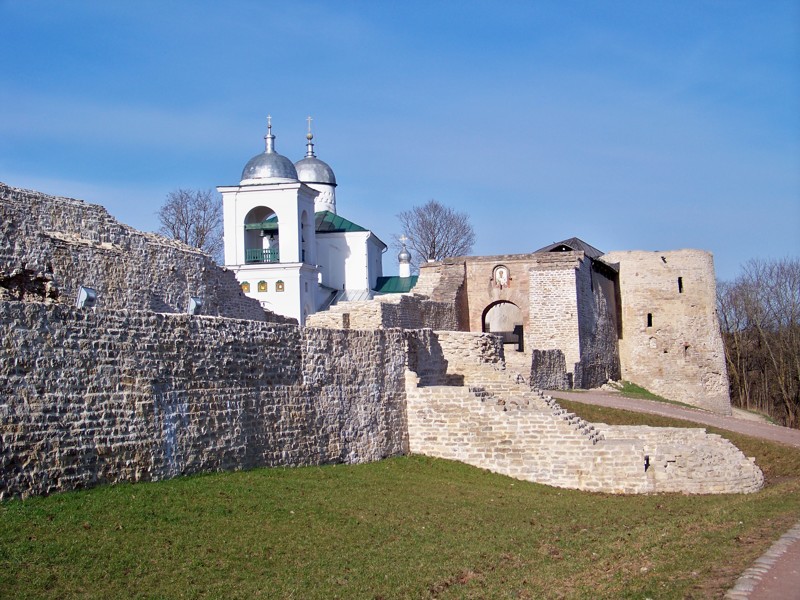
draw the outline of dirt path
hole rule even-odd
[[[691,421],[789,445],[800,449],[800,431],[757,421],[748,418],[744,419],[733,416],[721,416],[707,411],[647,400],[626,398],[616,393],[592,390],[584,392],[551,391],[547,393],[557,398],[562,398],[573,401],[641,412]]]
[[[634,411],[687,420],[700,424],[736,432],[800,448],[800,431],[761,422],[737,413],[732,416],[721,416],[701,410],[652,401],[626,398],[616,393],[598,391],[576,392],[553,391],[548,393],[555,397],[578,402]],[[794,528],[785,534],[737,580],[736,584],[725,596],[731,600],[800,600],[800,522]]]

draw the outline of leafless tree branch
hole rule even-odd
[[[475,240],[475,235],[467,214],[456,211],[432,199],[425,204],[400,213],[397,216],[401,224],[402,234],[406,239],[406,245],[412,256],[411,265],[417,271],[420,265],[430,260],[438,261],[448,257],[462,256],[471,253]],[[401,246],[400,236],[395,236],[396,246]]]
[[[212,256],[217,262],[221,262],[223,246],[222,227],[222,206],[218,195],[212,190],[196,190],[178,189],[168,194],[166,200],[157,213],[161,225],[159,233],[198,248]]]

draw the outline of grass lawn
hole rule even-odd
[[[683,407],[696,409],[697,407],[678,401],[668,399],[653,393],[646,389],[634,383],[627,381],[623,381],[622,385],[619,389],[620,394],[625,397],[637,399],[642,399],[656,401],[675,405]]]
[[[770,484],[758,494],[710,496],[616,496],[569,491],[514,480],[454,462],[412,456],[363,465],[259,470],[188,477],[158,483],[112,486],[0,504],[0,598],[131,597],[164,598],[652,598],[719,597],[770,543],[800,519],[800,451],[727,433],[749,455],[755,455]],[[592,421],[672,424],[671,420],[565,402],[568,408]]]

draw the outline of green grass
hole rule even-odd
[[[651,400],[675,405],[684,407],[697,409],[697,407],[678,401],[668,399],[653,393],[646,389],[634,383],[627,381],[623,381],[622,385],[619,389],[621,395],[629,398]]]
[[[124,597],[159,598],[674,598],[718,596],[784,531],[800,519],[800,451],[727,433],[763,466],[770,484],[758,494],[709,496],[616,496],[563,490],[511,479],[453,462],[414,456],[361,465],[258,470],[188,477],[158,483],[112,486],[0,504],[0,598]],[[564,402],[569,409],[595,421],[673,424],[672,420]]]

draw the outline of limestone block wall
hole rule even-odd
[[[436,287],[441,279],[442,267],[441,263],[436,262],[434,263],[425,263],[420,265],[419,270],[419,274],[417,282],[413,289],[414,294],[430,297]]]
[[[567,422],[556,418],[543,406],[525,406],[520,403],[498,403],[493,396],[478,396],[465,387],[445,386],[418,387],[411,373],[407,385],[409,437],[410,452],[459,461],[520,479],[562,487],[611,492],[640,493],[648,491],[642,463],[633,443],[625,444],[612,443],[594,452],[592,440],[573,431]]]
[[[612,427],[602,424],[590,424],[563,409],[551,398],[537,394],[509,379],[500,369],[473,363],[463,378],[463,385],[442,385],[412,371],[406,373],[407,412],[410,451],[463,462],[517,478],[560,487],[612,493],[653,493],[657,492],[710,493],[748,493],[757,491],[763,484],[763,475],[756,465],[729,442],[700,430],[641,427]],[[459,361],[445,360],[448,370]],[[445,382],[452,383],[453,377],[445,377]]]
[[[652,488],[661,492],[706,493],[732,493],[756,491],[763,486],[764,478],[760,470],[756,467],[752,458],[747,458],[729,441],[716,434],[709,434],[698,428],[658,428],[643,426],[610,426],[598,423],[606,440],[636,440],[646,457],[647,468],[645,473]]]
[[[530,271],[530,316],[526,336],[526,346],[532,350],[559,350],[564,354],[565,368],[568,378],[566,387],[573,387],[575,364],[581,360],[581,353],[576,272],[584,260],[584,252],[564,252],[560,253],[545,253],[534,255]]]
[[[529,321],[529,277],[528,272],[532,255],[506,255],[471,257],[466,259],[466,283],[469,311],[469,331],[483,331],[483,315],[485,310],[494,303],[502,301],[511,302],[519,308],[523,318],[523,324],[526,328]],[[493,284],[493,270],[500,265],[507,267],[509,274],[509,281],[507,286],[501,288]]]
[[[723,345],[716,313],[716,286],[712,254],[699,250],[680,250],[665,252],[612,252],[601,257],[606,263],[619,263],[619,284],[621,300],[622,334],[619,345],[622,378],[636,383],[664,397],[724,414],[730,414],[731,410]]]
[[[428,263],[420,266],[420,276],[412,292],[418,296],[427,296],[431,301],[451,305],[455,311],[456,321],[455,326],[449,328],[454,330],[469,331],[469,312],[465,265],[465,258],[451,258],[440,262]],[[445,329],[442,325],[430,324],[424,326]]]
[[[0,280],[24,269],[34,274],[47,273],[58,292],[55,301],[74,305],[79,285],[95,288],[99,294],[98,306],[107,309],[127,309],[171,313],[185,312],[190,295],[203,298],[203,314],[277,322],[289,322],[285,317],[265,312],[258,302],[243,295],[233,273],[222,270],[208,256],[189,246],[154,234],[140,232],[117,221],[102,207],[84,202],[11,187],[0,182]]]
[[[422,385],[464,385],[472,381],[474,376],[488,373],[493,370],[503,372],[505,368],[502,339],[492,334],[446,331],[432,331],[427,329],[409,332],[408,361],[408,369],[416,373]]]
[[[326,310],[311,315],[305,320],[308,327],[369,330],[381,328],[385,329],[392,328],[415,329],[425,328],[448,329],[458,329],[458,316],[453,303],[437,302],[420,296],[404,294],[393,294],[378,297],[369,301],[345,302],[339,303]]]
[[[36,303],[0,301],[0,498],[48,493],[119,481],[149,481],[195,472],[268,466],[371,461],[407,451],[404,380],[407,333],[396,331],[343,331],[302,329],[295,326],[234,319],[126,311],[102,311]]]

